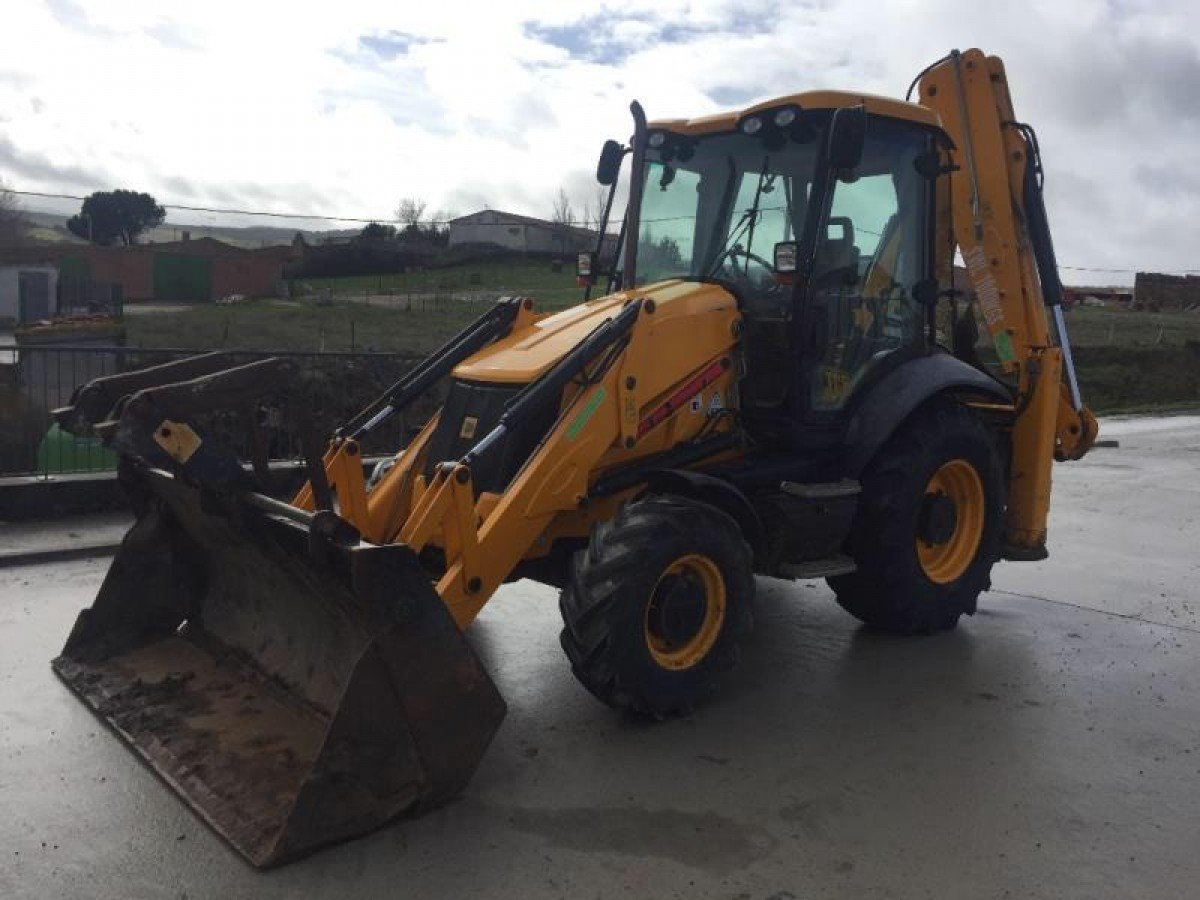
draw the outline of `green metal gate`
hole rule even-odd
[[[154,300],[173,302],[209,302],[212,298],[212,259],[184,254],[155,253],[153,273]]]

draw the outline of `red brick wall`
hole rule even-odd
[[[234,294],[244,294],[253,296],[274,295],[278,281],[282,276],[282,265],[278,260],[249,254],[242,256],[223,256],[213,259],[213,275],[212,280],[214,299]]]
[[[291,251],[279,248],[249,251],[211,241],[194,241],[129,247],[102,247],[75,245],[63,250],[62,254],[88,259],[91,280],[121,284],[124,300],[148,300],[154,298],[154,255],[158,252],[183,253],[212,258],[212,300],[232,294],[244,294],[253,296],[274,295],[278,280],[282,277],[283,261]]]
[[[123,300],[143,300],[153,298],[153,254],[149,249],[133,248],[72,247],[72,254],[89,260],[90,278],[95,281],[121,284]]]

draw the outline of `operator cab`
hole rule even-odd
[[[793,450],[801,450],[815,434],[839,433],[862,390],[892,368],[929,347],[929,285],[933,283],[933,180],[928,174],[940,131],[928,109],[878,98],[819,91],[709,119],[656,121],[646,131],[641,206],[637,213],[636,285],[675,279],[718,282],[736,298],[745,320],[745,377],[741,383],[741,405],[748,429],[757,436],[778,435]],[[852,166],[836,156],[831,140],[847,141],[833,134],[838,118],[857,119]]]

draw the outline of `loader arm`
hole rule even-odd
[[[1017,378],[1016,415],[1012,430],[1012,451],[1004,555],[1016,559],[1044,558],[1052,461],[1081,458],[1093,444],[1098,430],[1094,416],[1081,402],[1061,306],[1061,288],[1042,199],[1040,158],[1033,130],[1015,120],[1002,60],[973,49],[960,54],[957,50],[925,72],[919,80],[919,103],[937,112],[954,145],[949,151],[950,229],[940,222],[939,234],[951,230],[961,253],[1004,373]]]
[[[689,368],[678,376],[666,375],[675,366],[658,364],[669,382],[664,396],[648,375],[666,338],[655,335],[655,303],[632,298],[511,403],[501,421],[460,459],[438,463],[429,479],[411,474],[425,450],[419,438],[371,494],[371,502],[381,508],[403,509],[404,516],[374,520],[382,540],[397,541],[418,553],[432,545],[442,550],[446,566],[435,587],[460,627],[465,627],[538,542],[548,543],[575,519],[585,535],[593,521],[608,518],[629,491],[595,500],[589,488],[614,454],[628,462],[672,445],[663,433],[675,434],[669,419],[709,385],[728,385],[732,377],[733,323],[739,315],[731,303],[708,311],[704,338],[692,337],[697,353],[693,359],[681,354],[672,362]],[[502,493],[476,490],[474,469],[503,441],[508,431],[520,428],[525,411],[547,402],[560,409],[556,420]]]
[[[669,451],[701,460],[729,450],[730,420],[677,414],[700,394],[715,389],[728,398],[736,376],[732,354],[737,341],[739,313],[732,298],[713,285],[698,292],[681,285],[680,292],[691,296],[684,314],[629,293],[596,300],[579,310],[598,325],[509,401],[494,428],[473,435],[469,450],[455,458],[430,455],[443,410],[399,453],[387,473],[368,488],[363,479],[359,439],[365,431],[335,434],[322,460],[324,477],[338,503],[337,513],[375,545],[401,544],[419,555],[430,549],[440,556],[435,589],[461,629],[469,625],[495,591],[525,559],[537,556],[560,537],[585,537],[594,523],[607,518],[642,484],[636,479],[624,488],[594,498],[590,489],[601,475],[631,471]],[[556,411],[551,424],[503,489],[489,489],[479,481],[490,455],[502,450],[511,436],[529,429],[548,408]],[[540,341],[534,324],[543,318],[522,302],[512,323],[510,340]],[[304,484],[291,503],[306,512],[317,509],[311,484]]]

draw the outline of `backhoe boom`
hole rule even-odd
[[[1002,61],[973,48],[963,53],[955,51],[925,73],[919,83],[919,103],[937,112],[954,145],[950,150],[950,207],[953,232],[1004,373],[1017,377],[1016,417],[1012,431],[1012,456],[1004,555],[1022,559],[1044,557],[1053,459],[1079,459],[1095,442],[1097,421],[1080,400],[1061,308],[1061,292],[1041,196],[1040,161],[1032,130],[1015,120]],[[1046,309],[1053,309],[1056,327],[1052,330]],[[1065,361],[1069,383],[1062,381]]]

